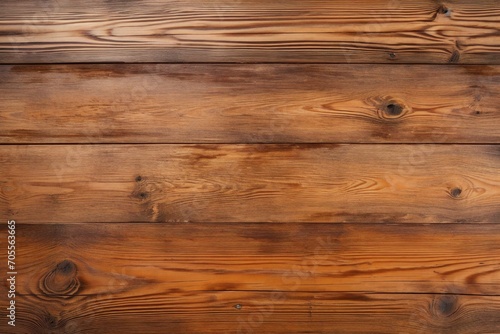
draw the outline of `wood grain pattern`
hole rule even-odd
[[[1,191],[0,214],[24,222],[48,223],[53,222],[273,222],[391,222],[396,223],[499,222],[500,178],[498,172],[500,164],[500,150],[494,145],[288,145],[16,145],[0,146],[2,185]]]
[[[500,249],[499,237],[500,225],[484,223],[479,230],[475,224],[422,225],[366,224],[361,228],[353,224],[293,224],[284,228],[283,224],[115,224],[66,224],[34,225],[18,223],[17,234],[19,246],[19,326],[27,333],[85,333],[94,331],[114,333],[139,331],[152,334],[161,328],[177,333],[195,332],[208,333],[223,332],[239,333],[248,331],[278,333],[361,333],[370,327],[370,333],[389,333],[391,326],[398,326],[398,333],[463,333],[495,331],[499,327]],[[0,234],[5,235],[6,227],[2,226]],[[1,294],[6,287],[4,282],[0,287]]]
[[[0,0],[0,218],[16,220],[15,269],[2,260],[0,333],[47,334],[107,333],[126,334],[170,333],[435,334],[500,333],[500,73],[500,8],[498,0],[202,0],[87,0]],[[16,275],[16,328],[9,326],[6,317],[10,285],[5,275]],[[0,224],[0,244],[7,240],[8,226]]]
[[[0,110],[0,142],[7,143],[271,143],[485,143],[500,143],[500,71],[498,66],[451,66],[293,65],[121,65],[21,66],[0,66],[0,94],[3,98]]]
[[[500,10],[496,0],[415,1],[407,0],[358,0],[354,1],[298,0],[281,1],[247,0],[228,1],[224,0],[172,0],[160,2],[153,0],[134,2],[91,0],[84,3],[76,0],[39,2],[34,0],[24,1],[5,0],[0,3],[0,63],[125,62],[318,62],[341,63],[441,63],[500,64]]]

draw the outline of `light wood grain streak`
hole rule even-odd
[[[445,63],[450,62],[499,64],[500,44],[500,10],[496,0],[460,0],[442,5],[436,1],[386,0],[333,1],[319,0],[292,0],[284,2],[256,0],[248,1],[228,1],[172,0],[160,2],[149,0],[138,3],[111,2],[103,0],[77,1],[48,1],[40,5],[34,0],[23,1],[5,0],[0,3],[0,12],[4,13],[0,20],[0,63],[83,62],[258,62],[411,63]],[[445,7],[451,11],[445,14]]]
[[[69,66],[0,66],[0,93],[2,104],[0,111],[0,143],[253,143],[292,142],[359,143],[500,143],[500,72],[498,66],[464,66],[318,65],[73,65]]]

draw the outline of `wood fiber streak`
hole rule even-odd
[[[268,222],[439,223],[498,223],[500,192],[500,152],[497,146],[491,145],[287,145],[0,145],[0,172],[3,176],[0,197],[0,215],[26,223],[89,222]]]
[[[498,66],[464,66],[316,65],[102,65],[0,66],[0,95],[2,99],[0,110],[0,143],[9,143],[284,143],[500,143],[500,71]]]
[[[241,326],[250,326],[255,332],[278,333],[367,333],[390,333],[396,325],[397,333],[455,333],[494,332],[500,324],[499,312],[500,262],[499,224],[485,224],[479,229],[474,224],[420,225],[365,224],[362,229],[352,224],[293,224],[284,229],[282,224],[175,224],[130,223],[126,224],[18,224],[19,261],[18,306],[19,327],[22,333],[133,333],[154,333],[162,329],[177,333],[237,333]],[[0,293],[5,294],[5,281],[0,287]],[[1,234],[5,236],[6,228],[2,225]]]
[[[19,1],[5,0],[0,3],[0,63],[122,62],[317,62],[340,63],[443,63],[500,64],[500,8],[496,0],[417,1],[407,0],[367,0],[345,1],[310,0],[269,1],[265,0],[213,0],[209,1],[183,0],[127,2],[121,1],[91,0],[83,2],[74,0],[63,1],[49,0],[41,3],[35,0]]]

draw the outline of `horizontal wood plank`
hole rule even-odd
[[[110,333],[130,332],[153,333],[163,327],[171,332],[226,332],[239,333],[240,326],[250,326],[255,332],[286,333],[292,332],[305,333],[389,333],[392,326],[398,326],[398,333],[469,333],[480,327],[483,333],[499,327],[500,292],[500,225],[484,223],[479,230],[475,224],[421,225],[366,224],[361,228],[352,224],[188,224],[129,223],[125,224],[69,224],[31,225],[18,222],[16,228],[18,273],[18,325],[22,333],[83,333],[96,331]],[[5,281],[0,287],[1,293],[6,296]],[[5,238],[6,226],[2,225],[0,234]]]
[[[500,68],[496,66],[464,66],[316,65],[102,65],[0,66],[0,94],[2,102],[0,109],[0,143],[7,143],[301,143],[500,143]]]
[[[480,229],[473,224],[432,224],[428,225],[366,224],[361,228],[353,224],[315,224],[247,223],[243,224],[167,223],[36,224],[27,224],[17,221],[18,273],[23,279],[17,287],[20,294],[41,295],[56,299],[61,295],[87,295],[157,292],[220,291],[283,291],[331,292],[438,293],[500,295],[500,226],[496,224],[483,224]]]
[[[228,1],[224,0],[183,0],[127,2],[120,1],[92,0],[84,2],[74,0],[62,1],[52,0],[41,3],[35,0],[22,1],[5,0],[0,3],[0,63],[131,62],[318,62],[341,63],[443,63],[500,64],[500,9],[496,0],[413,1],[409,0],[358,0],[354,1],[298,0],[281,1],[251,0]]]
[[[140,295],[114,295],[92,296],[73,300],[63,299],[48,301],[43,298],[31,296],[19,296],[18,317],[15,333],[33,334],[44,333],[74,334],[79,333],[196,333],[238,334],[265,333],[296,334],[367,333],[381,334],[394,333],[417,334],[437,333],[445,334],[497,333],[500,326],[500,297],[443,295],[320,293],[286,293],[230,292],[203,292],[187,295],[175,293]],[[0,324],[0,330],[13,330],[6,326],[5,321]],[[242,305],[242,309],[236,309],[236,305]],[[246,304],[237,304],[242,301]]]
[[[497,145],[334,145],[320,144],[282,145],[0,145],[0,174],[4,176],[1,181],[0,214],[26,223],[115,222],[343,222],[440,223],[459,222],[500,223],[500,174],[500,151]]]

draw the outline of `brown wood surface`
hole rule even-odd
[[[498,0],[154,0],[132,1],[106,0],[0,0],[0,219],[0,246],[4,255],[0,260],[0,334],[146,334],[150,333],[295,334],[478,334],[500,334],[500,8]],[[7,244],[13,240],[6,221],[16,219],[15,266],[8,268]],[[8,326],[11,283],[6,279],[15,274],[16,327]]]
[[[264,0],[213,0],[123,1],[89,0],[84,2],[73,0],[26,1],[4,0],[0,4],[0,63],[127,62],[317,62],[340,63],[445,63],[500,64],[500,8],[496,0],[415,1],[411,0],[367,0],[345,1],[307,0],[270,1]]]
[[[74,222],[282,222],[339,222],[446,223],[453,222],[498,223],[500,216],[500,151],[497,145],[333,145],[327,144],[275,145],[8,145],[0,146],[2,184],[0,210],[1,215],[27,223]]]
[[[321,65],[137,65],[92,65],[0,66],[0,96],[4,96],[0,110],[0,143],[228,143],[402,143],[500,143],[500,70],[498,66],[459,66]]]
[[[18,223],[18,278],[20,332],[83,333],[99,331],[105,333],[135,332],[155,333],[162,328],[170,332],[237,333],[247,331],[277,333],[360,333],[369,328],[371,333],[449,333],[494,332],[499,328],[500,248],[498,241],[499,224],[482,225],[479,230],[475,224],[424,225],[366,224],[362,229],[353,224],[295,224],[283,228],[284,224],[200,224],[192,223],[170,224],[64,224],[34,225]],[[5,282],[0,290],[4,294]]]

